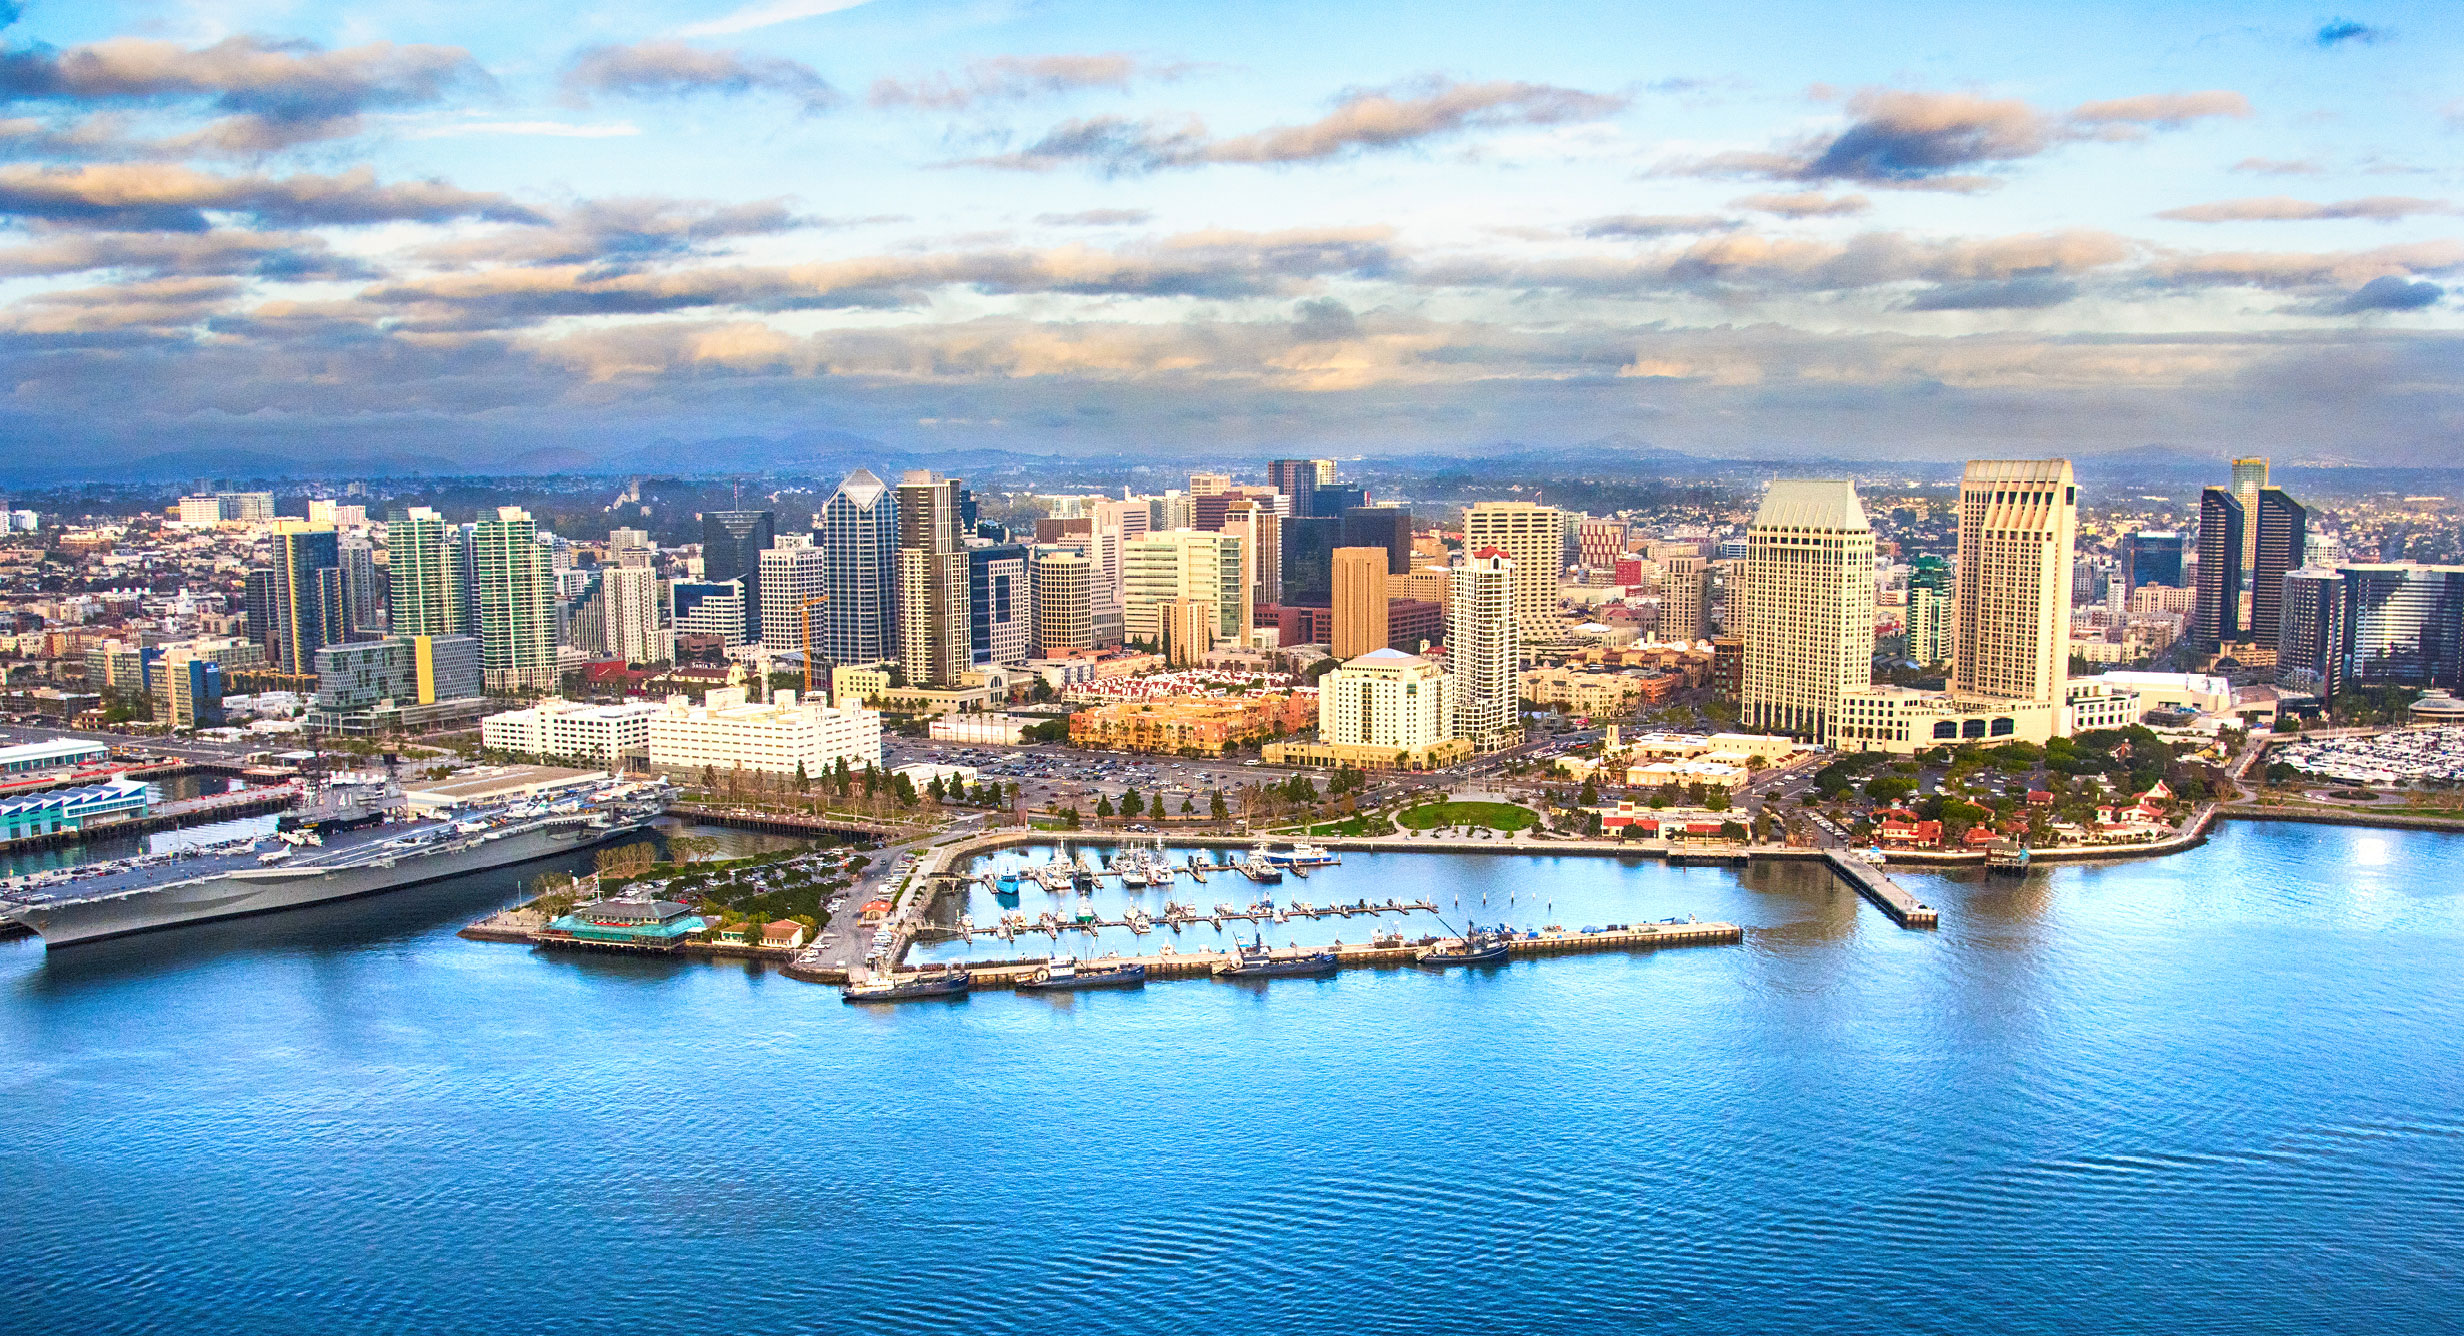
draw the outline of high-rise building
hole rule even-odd
[[[1387,576],[1388,554],[1384,547],[1344,546],[1332,552],[1332,627],[1330,649],[1334,658],[1347,661],[1389,645]]]
[[[759,639],[772,653],[807,650],[810,640],[822,638],[826,613],[826,556],[803,536],[791,534],[779,537],[775,546],[759,551]]]
[[[770,510],[731,510],[705,512],[702,517],[703,579],[714,582],[741,580],[744,590],[748,631],[756,638],[769,627],[763,616],[761,552],[776,547],[776,515]]]
[[[1693,555],[1670,555],[1660,562],[1661,601],[1659,611],[1658,639],[1665,641],[1689,643],[1703,639],[1708,631],[1705,618],[1709,569],[1701,557]]]
[[[338,553],[342,592],[350,633],[355,634],[373,634],[384,629],[384,589],[372,542],[363,527],[338,533]]]
[[[1494,750],[1520,741],[1521,641],[1519,582],[1511,554],[1499,547],[1475,548],[1465,561],[1449,570],[1447,665],[1452,678],[1455,716],[1453,735],[1468,739],[1480,750]]]
[[[1188,480],[1188,494],[1193,497],[1208,496],[1223,494],[1232,488],[1231,474],[1218,472],[1192,472]]]
[[[1019,544],[979,544],[968,548],[970,643],[972,661],[977,667],[1020,664],[1028,657],[1033,610],[1026,567],[1027,549]]]
[[[1312,509],[1315,490],[1321,485],[1333,484],[1336,480],[1335,461],[1324,459],[1281,459],[1269,461],[1268,478],[1271,486],[1291,501],[1289,516],[1310,518],[1318,513]]]
[[[1216,609],[1214,603],[1202,598],[1175,598],[1164,601],[1155,608],[1159,635],[1157,647],[1173,668],[1200,666],[1215,643]]]
[[[2345,566],[2344,665],[2346,680],[2355,685],[2397,685],[2464,690],[2464,567],[2375,563]]]
[[[1973,460],[1967,464],[1961,486],[1949,691],[1956,697],[2059,704],[2065,701],[2076,529],[2076,488],[2069,460]]]
[[[2202,491],[2198,540],[2197,588],[2190,634],[2199,647],[2212,652],[2225,643],[2240,640],[2240,623],[2242,560],[2246,525],[2244,508],[2228,488],[2208,487]]]
[[[968,566],[958,515],[960,483],[929,470],[907,470],[897,489],[898,546],[897,550],[899,657],[909,685],[920,687],[952,687],[971,667]]]
[[[1494,547],[1509,554],[1517,577],[1517,617],[1521,634],[1528,639],[1545,639],[1558,633],[1559,584],[1564,570],[1564,518],[1558,509],[1529,502],[1476,502],[1465,514],[1465,547],[1469,552]]]
[[[732,578],[724,581],[684,580],[674,581],[670,588],[675,634],[680,637],[715,637],[723,649],[732,649],[755,639],[745,613],[745,589],[743,580]]]
[[[1908,581],[1908,660],[1926,668],[1948,662],[1952,653],[1952,575],[1949,563],[1937,555],[1923,555],[1914,561]]]
[[[2308,567],[2287,573],[2283,578],[2277,649],[2276,683],[2279,687],[2306,692],[2329,701],[2344,682],[2344,619],[2346,598],[2344,577],[2338,571]]]
[[[1280,578],[1282,605],[1330,607],[1332,595],[1332,552],[1342,544],[1340,517],[1312,517],[1283,520],[1280,525],[1281,543]]]
[[[1123,634],[1127,639],[1161,646],[1160,604],[1174,599],[1206,601],[1215,610],[1217,639],[1245,645],[1255,612],[1249,598],[1248,567],[1240,534],[1182,530],[1143,535],[1126,545],[1124,560]]]
[[[1579,563],[1588,569],[1605,571],[1613,569],[1618,559],[1625,554],[1628,531],[1627,522],[1622,519],[1581,517],[1576,524],[1576,543]]]
[[[1365,490],[1357,485],[1334,482],[1322,483],[1313,491],[1310,507],[1311,516],[1341,519],[1348,510],[1367,506],[1368,498]]]
[[[603,626],[600,638],[606,651],[634,664],[664,663],[674,660],[673,635],[667,603],[658,574],[647,566],[618,566],[602,568],[599,593]]]
[[[476,605],[483,680],[488,690],[502,692],[553,690],[559,682],[555,581],[550,551],[539,543],[535,522],[527,510],[502,506],[476,524],[470,538],[470,564],[477,587]]]
[[[2278,487],[2268,486],[2259,489],[2256,498],[2254,559],[2251,569],[2251,615],[2246,637],[2261,646],[2272,646],[2278,643],[2285,578],[2304,564],[2307,510]]]
[[[349,640],[350,622],[341,569],[338,536],[331,526],[318,526],[299,521],[280,522],[272,538],[272,561],[267,589],[269,620],[265,641],[268,658],[279,672],[298,675],[313,674],[316,650]]]
[[[2125,543],[2125,580],[2129,590],[2150,584],[2176,588],[2183,587],[2184,539],[2180,533],[2168,531],[2142,531],[2129,536]]]
[[[886,485],[868,470],[858,469],[845,478],[817,515],[814,539],[824,556],[828,627],[818,651],[835,664],[858,665],[878,663],[898,655],[896,500]]]
[[[1244,540],[1244,555],[1249,567],[1252,605],[1279,604],[1282,593],[1281,566],[1281,543],[1283,519],[1271,506],[1271,499],[1241,498],[1228,505],[1218,531],[1240,534]]]
[[[1318,704],[1319,742],[1329,747],[1390,749],[1407,757],[1455,738],[1462,710],[1454,695],[1459,683],[1426,659],[1382,646],[1349,659],[1322,680]]]
[[[1869,688],[1874,644],[1874,534],[1849,481],[1841,480],[1780,480],[1771,482],[1748,532],[1749,553],[1730,593],[1731,630],[1742,638],[1741,723],[1749,730],[1825,738],[1836,721],[1842,693]]]
[[[2245,521],[2240,559],[2246,596],[2249,589],[2249,576],[2255,563],[2257,534],[2253,523],[2257,510],[2259,491],[2269,484],[2269,461],[2261,456],[2231,459],[2230,491],[2241,508]]]
[[[1387,572],[1398,575],[1408,573],[1412,568],[1411,542],[1412,538],[1411,513],[1408,509],[1392,506],[1354,506],[1342,511],[1341,544],[1345,547],[1379,547],[1387,553]]]
[[[1029,558],[1032,616],[1031,657],[1052,657],[1095,648],[1092,600],[1093,564],[1083,553],[1040,547]]]

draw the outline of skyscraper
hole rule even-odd
[[[1559,587],[1564,568],[1565,528],[1562,512],[1555,508],[1522,501],[1477,502],[1465,514],[1465,549],[1472,552],[1494,547],[1507,553],[1513,562],[1517,583],[1517,617],[1520,633],[1530,640],[1553,636],[1558,630]]]
[[[2376,563],[2345,566],[2344,671],[2353,684],[2384,684],[2464,690],[2464,567]]]
[[[668,611],[657,573],[647,566],[622,565],[602,568],[599,594],[603,619],[602,642],[608,652],[634,664],[669,662],[674,658],[672,631],[668,623]]]
[[[341,570],[338,537],[331,525],[318,526],[299,521],[281,521],[272,537],[272,561],[267,588],[269,619],[267,645],[269,657],[279,671],[291,674],[313,674],[316,650],[349,640],[349,614]]]
[[[1742,638],[1741,721],[1750,730],[1825,737],[1837,717],[1841,693],[1870,687],[1874,635],[1873,532],[1850,483],[1844,480],[1778,480],[1770,484],[1748,532],[1749,553],[1730,593],[1732,629]]]
[[[1340,517],[1309,517],[1281,521],[1280,603],[1293,606],[1328,607],[1332,601],[1332,551],[1342,545]]]
[[[342,593],[350,636],[374,634],[383,628],[384,592],[371,540],[364,527],[337,534]]]
[[[2213,652],[2225,643],[2240,640],[2241,553],[2244,548],[2245,510],[2229,489],[2208,486],[2202,491],[2198,540],[2197,587],[2190,635],[2201,648]]]
[[[1412,521],[1409,509],[1392,506],[1353,506],[1342,511],[1342,545],[1346,547],[1379,547],[1387,553],[1387,573],[1400,575],[1412,570],[1411,548]]]
[[[2125,543],[2125,579],[2129,590],[2150,584],[2176,588],[2183,587],[2184,538],[2180,533],[2168,531],[2142,531],[2129,536]]]
[[[1249,599],[1248,567],[1241,534],[1180,530],[1142,535],[1124,548],[1125,594],[1122,622],[1126,638],[1160,646],[1163,642],[1159,605],[1170,600],[1199,600],[1210,604],[1216,618],[1215,640],[1246,643],[1255,613]]]
[[[1281,459],[1268,462],[1269,484],[1291,501],[1289,515],[1293,517],[1311,517],[1317,513],[1312,508],[1316,487],[1336,482],[1336,462],[1326,459]]]
[[[2256,532],[2251,523],[2256,515],[2259,493],[2269,482],[2269,461],[2261,456],[2231,459],[2230,487],[2233,497],[2241,507],[2245,522],[2240,558],[2246,592],[2256,554]]]
[[[1316,517],[1342,518],[1348,510],[1367,506],[1368,500],[1366,490],[1354,484],[1330,482],[1320,484],[1313,492],[1309,512]]]
[[[767,627],[762,610],[761,552],[776,547],[776,516],[770,510],[732,510],[705,512],[702,517],[703,579],[714,582],[741,580],[744,587],[748,636],[758,637]]]
[[[970,653],[977,667],[1021,664],[1027,657],[1031,635],[1032,605],[1026,568],[1027,548],[1017,544],[982,544],[968,548],[969,580]]]
[[[1523,634],[1519,619],[1520,600],[1514,560],[1506,550],[1491,546],[1477,549],[1449,571],[1447,662],[1453,685],[1455,719],[1453,734],[1470,740],[1480,750],[1495,750],[1520,740],[1520,650]]]
[[[1959,697],[2061,704],[2067,675],[2076,521],[2076,487],[2068,460],[1976,460],[1968,462],[1961,484],[1957,567],[1953,579],[1953,645],[1948,690]]]
[[[559,681],[555,580],[550,553],[538,542],[535,522],[527,510],[506,506],[477,522],[470,539],[471,565],[477,587],[477,614],[483,679],[488,690],[510,692],[554,689]]]
[[[753,605],[759,610],[758,639],[772,653],[808,650],[808,639],[821,639],[825,630],[826,604],[811,602],[822,599],[826,590],[826,555],[801,535],[780,536],[776,545],[758,552],[759,590]]]
[[[2307,511],[2280,488],[2269,486],[2260,488],[2256,498],[2254,558],[2251,570],[2251,614],[2247,639],[2260,645],[2271,646],[2278,642],[2286,576],[2304,564]]]
[[[1040,547],[1030,556],[1029,569],[1033,623],[1030,646],[1032,657],[1050,657],[1095,648],[1092,601],[1093,568],[1090,559],[1078,552]]]
[[[2278,687],[2311,693],[2328,701],[2343,686],[2345,581],[2338,571],[2311,568],[2292,571],[2283,577],[2276,680]]]
[[[815,542],[823,551],[828,601],[826,627],[820,650],[835,665],[873,664],[895,657],[898,651],[896,501],[886,484],[868,470],[859,469],[848,475],[825,503],[816,520]]]
[[[1244,555],[1249,568],[1253,605],[1279,604],[1282,595],[1281,562],[1282,517],[1270,506],[1271,499],[1242,498],[1227,506],[1219,531],[1240,534],[1244,540]]]
[[[920,687],[951,687],[970,669],[968,563],[959,525],[959,482],[928,470],[907,470],[897,488],[897,553],[899,657],[909,685]]]
[[[1660,563],[1661,596],[1658,638],[1665,641],[1690,643],[1704,638],[1707,630],[1704,617],[1709,569],[1701,557],[1689,555],[1671,555]]]
[[[1952,652],[1952,575],[1949,564],[1940,556],[1924,555],[1915,560],[1909,577],[1908,606],[1909,661],[1928,667],[1948,662]]]
[[[1344,662],[1389,645],[1387,580],[1388,554],[1384,547],[1344,546],[1332,551],[1331,654]]]

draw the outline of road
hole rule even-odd
[[[888,898],[897,881],[907,875],[909,859],[919,859],[924,850],[935,843],[965,839],[983,828],[989,817],[979,813],[961,817],[942,830],[916,835],[882,847],[867,854],[871,861],[861,878],[829,903],[830,918],[815,941],[798,958],[798,964],[811,968],[849,969],[860,964],[869,950],[875,927],[861,922],[861,906],[875,898]],[[921,906],[912,906],[910,912],[921,912]]]

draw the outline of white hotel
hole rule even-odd
[[[648,758],[652,768],[687,771],[744,769],[792,776],[800,765],[809,777],[818,778],[844,759],[853,771],[882,762],[881,717],[877,711],[863,708],[835,708],[818,699],[800,700],[795,690],[776,691],[770,704],[749,703],[744,687],[709,690],[702,705],[692,705],[686,696],[672,696],[649,717]]]
[[[650,720],[661,708],[651,703],[593,704],[549,697],[528,708],[493,715],[481,720],[482,743],[490,749],[546,758],[579,760],[614,769],[628,761],[641,762],[648,752]]]

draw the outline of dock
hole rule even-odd
[[[1738,944],[1744,939],[1744,929],[1728,922],[1690,922],[1616,925],[1595,930],[1550,929],[1509,939],[1508,950],[1511,958]],[[1212,950],[1177,952],[1168,948],[1154,955],[1098,958],[1105,964],[1145,965],[1149,981],[1213,977],[1218,965],[1234,958],[1231,953]],[[905,979],[947,967],[967,970],[975,990],[1010,989],[1048,965],[1044,956],[984,962],[948,962],[932,971],[897,970],[891,977]],[[1311,950],[1330,950],[1336,955],[1339,969],[1413,967],[1419,951],[1440,939],[1429,938],[1402,944],[1337,943]],[[782,971],[789,977],[823,984],[844,983],[844,972],[798,964]]]
[[[1903,927],[1915,929],[1939,928],[1938,913],[1891,879],[1882,868],[1858,858],[1845,850],[1826,850],[1825,860],[1836,874]]]
[[[293,806],[301,795],[297,786],[251,788],[158,804],[143,815],[99,821],[86,826],[0,840],[0,853],[69,845],[117,836],[132,836],[283,811]]]

